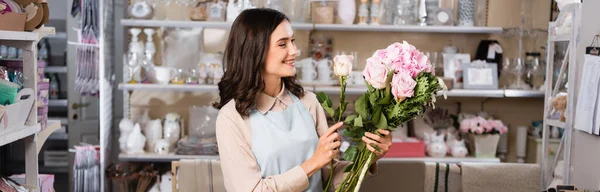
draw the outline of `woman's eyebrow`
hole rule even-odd
[[[290,37],[283,37],[278,40],[278,41],[282,41],[283,39],[283,41],[293,39],[294,38],[293,35],[290,39]]]

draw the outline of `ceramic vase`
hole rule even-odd
[[[498,143],[500,138],[500,134],[488,134],[484,135],[472,135],[474,143],[475,143],[475,157],[482,158],[495,158],[496,156],[496,152]]]
[[[152,120],[148,122],[144,128],[144,134],[146,137],[146,151],[154,151],[155,147],[154,146],[156,141],[160,139],[162,139],[163,131],[163,130],[160,118],[155,120]]]
[[[338,14],[340,21],[341,24],[345,24],[348,25],[353,24],[356,14],[356,7],[355,0],[339,0],[338,5]]]

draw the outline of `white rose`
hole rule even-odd
[[[336,55],[333,60],[334,62],[334,72],[336,76],[348,76],[351,72],[352,70],[354,57],[351,55]]]

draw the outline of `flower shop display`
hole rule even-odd
[[[509,129],[499,120],[493,119],[487,119],[481,116],[474,116],[465,118],[460,121],[460,131],[464,133],[468,133],[473,139],[475,146],[475,157],[495,157],[498,143],[501,134],[505,134]]]
[[[445,90],[444,82],[434,75],[434,68],[430,63],[428,57],[406,41],[399,43],[394,43],[383,49],[377,50],[371,57],[367,59],[363,74],[368,90],[355,101],[353,114],[346,117],[344,121],[345,129],[343,135],[354,143],[343,153],[343,159],[354,163],[344,170],[348,173],[344,180],[337,189],[337,191],[358,191],[365,175],[375,157],[374,153],[368,150],[366,144],[360,140],[366,132],[378,134],[377,129],[384,129],[393,131],[402,124],[416,117],[424,114],[426,107],[434,105],[438,91]],[[348,58],[340,54],[334,62],[335,70],[340,80],[340,103],[335,110],[331,100],[326,93],[318,93],[317,96],[320,103],[329,116],[335,120],[341,121],[348,102],[345,101],[345,93],[347,72],[352,65]],[[327,190],[331,181],[331,177],[326,187]]]

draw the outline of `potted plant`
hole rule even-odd
[[[465,118],[460,121],[460,131],[467,134],[471,136],[475,146],[475,157],[482,158],[491,158],[495,157],[498,143],[501,134],[505,134],[508,130],[502,121],[490,118],[491,119],[487,119],[481,116],[476,116],[472,117]]]

